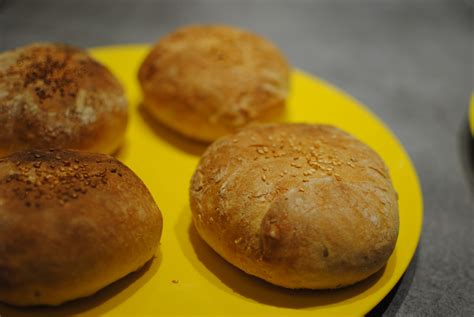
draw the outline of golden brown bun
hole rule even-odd
[[[373,150],[350,135],[332,126],[296,124],[276,124],[245,128],[239,133],[222,138],[211,145],[203,156],[192,180],[190,192],[191,206],[194,224],[202,238],[218,253],[228,261],[246,272],[283,287],[319,289],[336,288],[352,284],[369,276],[380,269],[387,261],[394,248],[398,233],[398,214],[397,195],[391,183],[388,171],[382,160]]]
[[[153,257],[158,246],[162,230],[162,216],[151,195],[143,183],[131,170],[115,159],[107,155],[60,150],[52,151],[32,150],[18,153],[0,159],[0,301],[19,306],[34,305],[57,305],[70,300],[90,295],[109,284],[141,267]]]
[[[179,29],[161,39],[153,48],[142,64],[138,76],[143,92],[145,109],[163,123],[190,138],[210,142],[223,135],[234,132],[239,128],[253,121],[273,121],[279,119],[283,112],[288,89],[289,69],[287,62],[278,49],[268,41],[252,33],[234,27],[214,25],[195,25]]]
[[[93,59],[84,50],[62,44],[38,43],[0,53],[0,156],[24,149],[37,148],[67,148],[84,150],[94,152],[112,153],[121,144],[127,124],[127,104],[122,87],[110,71]]]

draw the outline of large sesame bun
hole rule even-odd
[[[0,159],[0,301],[15,305],[57,305],[63,302],[93,294],[103,287],[140,268],[153,257],[158,246],[162,230],[162,216],[150,193],[140,179],[128,168],[115,159],[107,155],[60,150],[54,151],[32,150],[14,154]]]
[[[283,113],[288,89],[289,75],[289,67],[283,55],[272,43],[261,37],[239,28],[220,25],[195,25],[181,28],[164,37],[153,47],[141,66],[138,76],[143,93],[145,109],[158,120],[187,137],[198,140],[210,142],[223,135],[231,133],[251,122],[277,121]]]
[[[374,151],[351,135],[331,126],[296,124],[279,124],[249,127],[236,134],[221,138],[210,146],[203,156],[193,177],[190,192],[191,206],[194,224],[201,237],[218,253],[228,261],[246,272],[283,287],[316,289],[337,288],[355,283],[378,271],[386,262],[394,249],[398,233],[398,211],[397,196],[384,163]]]
[[[38,43],[0,53],[0,156],[20,150],[32,148],[69,148],[96,152],[111,153],[117,149],[122,142],[127,122],[127,104],[122,87],[110,71],[93,59],[83,50],[62,44]]]

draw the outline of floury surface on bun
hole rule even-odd
[[[223,135],[231,133],[252,122],[267,122],[278,121],[283,116],[289,83],[289,66],[283,54],[269,41],[259,36],[235,27],[220,25],[194,25],[181,28],[165,36],[153,47],[141,66],[138,75],[144,98],[144,107],[151,115],[164,124],[191,139],[210,142]]]
[[[235,134],[224,137],[213,143],[203,155],[191,182],[190,199],[194,225],[202,238],[225,259],[242,270],[277,285],[289,288],[330,289],[350,285],[366,278],[381,269],[392,254],[397,240],[399,223],[397,195],[392,185],[388,170],[381,158],[368,146],[349,134],[331,126],[299,124],[274,124],[248,127]]]
[[[0,159],[0,301],[19,306],[36,305],[57,305],[67,301],[93,294],[107,285],[140,268],[155,255],[162,233],[162,219],[161,212],[144,184],[131,170],[109,155],[60,150],[30,150],[16,153]]]
[[[126,129],[128,117],[127,103],[122,86],[109,70],[89,56],[87,52],[69,45],[52,43],[35,43],[30,45],[0,53],[0,156],[26,149],[39,148],[65,148],[106,153],[110,154],[118,148],[122,141]]]

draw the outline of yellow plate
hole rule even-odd
[[[99,315],[122,316],[149,315],[213,315],[296,316],[363,315],[376,305],[395,285],[406,269],[415,252],[420,236],[422,221],[422,197],[416,173],[408,156],[396,138],[383,123],[358,102],[325,82],[296,70],[292,74],[292,90],[289,98],[287,120],[294,122],[328,123],[348,131],[367,143],[381,155],[389,167],[394,185],[399,194],[400,232],[395,250],[388,263],[382,270],[370,278],[354,286],[334,291],[293,291],[273,286],[256,278],[247,275],[226,262],[211,250],[198,236],[192,226],[188,198],[189,182],[204,146],[190,142],[148,119],[138,108],[141,98],[136,79],[137,70],[147,51],[147,46],[135,46],[97,47],[90,52],[114,72],[126,87],[131,107],[131,118],[125,144],[118,157],[140,176],[153,194],[163,213],[164,219],[164,228],[160,251],[154,261],[141,271],[134,273],[104,289],[94,296],[53,308],[17,309],[0,305],[0,316],[36,314],[46,316],[75,314],[93,316]]]
[[[472,94],[471,95],[470,102],[469,117],[469,121],[470,129],[472,137],[474,137],[474,93]]]

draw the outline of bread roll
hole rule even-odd
[[[221,138],[210,146],[203,156],[192,179],[190,197],[194,225],[201,236],[214,250],[231,263],[246,272],[274,284],[289,288],[330,289],[349,285],[364,279],[379,270],[386,262],[394,249],[398,233],[398,218],[397,195],[391,183],[388,171],[380,157],[366,145],[347,133],[331,126],[296,124],[277,124],[249,127],[236,134]]]
[[[70,300],[90,295],[142,266],[153,257],[158,246],[162,230],[162,217],[159,209],[142,181],[128,168],[112,157],[102,154],[93,154],[61,150],[31,150],[14,154],[0,159],[0,301],[19,306],[34,305],[57,305]]]
[[[190,138],[202,141],[210,142],[225,134],[231,133],[250,122],[279,120],[283,112],[288,89],[289,67],[284,57],[276,47],[266,40],[254,34],[234,27],[218,25],[195,25],[179,29],[161,39],[153,48],[142,64],[138,76],[143,93],[145,109],[154,117],[169,127]]]
[[[61,44],[45,43],[36,43],[0,54],[0,156],[30,148],[69,148],[95,152],[112,153],[121,143],[127,126],[127,104],[122,87],[110,71],[93,59],[84,51],[74,47]]]

